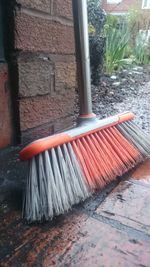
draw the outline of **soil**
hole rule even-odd
[[[103,74],[100,81],[99,86],[92,86],[92,92],[93,112],[96,113],[99,118],[103,118],[119,113],[130,110],[134,112],[137,117],[135,121],[142,129],[146,129],[147,132],[150,132],[150,104],[149,106],[150,98],[150,66],[145,66],[143,67],[137,66],[130,69],[117,72],[111,75]],[[76,105],[76,116],[78,113],[78,105]]]

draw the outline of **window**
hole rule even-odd
[[[2,5],[0,1],[0,62],[3,62],[4,60],[4,53],[3,38],[3,24],[2,9]]]
[[[143,0],[142,3],[142,8],[145,9],[150,9],[150,0]]]
[[[121,0],[107,0],[107,3],[110,4],[118,4],[123,1]]]

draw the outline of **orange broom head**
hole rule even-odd
[[[35,141],[31,143],[23,149],[21,151],[19,154],[21,160],[27,160],[41,153],[46,150],[48,150],[52,148],[54,148],[65,143],[67,143],[94,133],[101,131],[102,129],[106,129],[112,126],[122,123],[126,121],[132,120],[135,116],[134,114],[130,112],[125,112],[127,113],[120,114],[116,116],[111,117],[107,119],[104,119],[100,121],[100,125],[96,120],[96,123],[91,123],[89,127],[84,126],[78,127],[72,130],[46,137]],[[77,134],[72,134],[72,131],[76,130],[77,128]]]
[[[21,160],[29,160],[29,171],[28,173],[23,212],[24,217],[29,222],[53,219],[52,218],[56,215],[62,214],[70,209],[72,205],[76,204],[85,199],[95,190],[101,188],[123,174],[150,155],[150,138],[131,121],[134,117],[134,113],[126,113],[101,120],[96,119],[91,121],[91,123],[84,122],[75,128],[52,136],[35,141],[23,149],[20,153]]]
[[[23,149],[20,153],[20,157],[23,161],[31,158],[47,150],[60,146],[65,143],[70,143],[79,162],[85,177],[86,181],[91,189],[101,188],[105,185],[124,173],[133,167],[139,162],[143,159],[142,155],[138,149],[123,136],[116,126],[130,120],[134,119],[134,114],[130,112],[108,118],[95,123],[93,123],[89,126],[81,126],[69,131],[45,138],[32,143]],[[78,132],[74,134],[75,130]]]

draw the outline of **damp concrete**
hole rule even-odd
[[[0,233],[0,266],[5,267],[9,266],[14,267],[38,266],[45,267],[53,266],[66,267],[72,266],[77,267],[81,266],[86,267],[131,267],[135,266],[142,267],[149,267],[150,265],[150,168],[150,160],[146,160],[145,162],[121,179],[109,185],[102,192],[98,192],[83,203],[74,207],[71,211],[64,215],[59,216],[49,223],[28,225],[21,219],[21,211],[15,208],[10,210],[3,210],[0,215],[1,222]]]

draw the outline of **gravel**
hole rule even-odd
[[[150,66],[142,67],[137,66],[129,70],[124,70],[120,72],[109,75],[105,75],[107,74],[102,75],[101,80],[99,86],[92,86],[92,93],[93,109],[94,113],[96,113],[99,118],[103,118],[119,113],[129,110],[135,112],[136,116],[135,122],[143,129],[150,133],[150,73]],[[77,95],[76,104],[76,118],[79,112],[78,103],[78,97]]]

